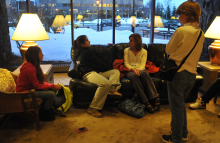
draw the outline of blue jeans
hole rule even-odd
[[[42,107],[40,107],[44,110],[47,110],[51,108],[54,103],[55,99],[56,96],[55,91],[49,90],[45,91],[35,91],[36,98],[41,98],[43,100]],[[23,98],[30,98],[33,96],[29,95],[27,95]]]
[[[140,76],[139,76],[135,73],[130,71],[126,76],[130,79],[133,86],[136,92],[142,103],[147,103],[148,101],[156,98],[160,96],[159,95],[153,82],[150,76],[149,77],[149,73],[145,70],[141,70],[143,71],[140,71]],[[145,92],[148,92],[148,94],[145,94]]]
[[[171,119],[172,134],[171,136],[175,143],[182,143],[182,137],[184,137],[186,138],[188,133],[187,126],[187,117],[186,112],[185,101],[189,94],[191,90],[195,83],[196,79],[196,75],[188,72],[189,71],[183,70],[185,71],[178,72],[174,77],[173,81],[168,82],[168,93],[169,103],[171,111],[172,121]]]

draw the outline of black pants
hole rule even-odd
[[[220,91],[220,78],[216,79],[215,81],[204,94],[202,97],[202,101],[206,102],[204,103],[209,103],[210,100],[217,95]]]

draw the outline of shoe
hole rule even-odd
[[[182,137],[182,141],[186,142],[187,140],[188,142],[188,137]],[[170,132],[172,135],[172,128]]]
[[[102,115],[97,109],[93,108],[90,108],[90,106],[87,110],[87,112],[91,115],[95,117],[100,118],[102,117]]]
[[[115,98],[122,98],[122,94],[120,93],[115,89],[114,90],[110,90],[109,93],[110,97]]]
[[[200,99],[197,99],[195,103],[189,105],[189,109],[206,109],[206,104],[203,100],[202,102],[202,98],[198,98]]]
[[[171,137],[171,135],[162,135],[162,141],[166,142],[167,143],[174,143],[174,142]]]
[[[160,101],[159,97],[155,99],[155,101],[154,110],[157,111],[160,109]]]
[[[152,114],[156,111],[154,109],[149,102],[148,102],[145,104],[146,106],[147,113],[148,112]]]
[[[41,109],[39,113],[39,120],[42,121],[54,121],[55,119],[55,114],[52,108],[51,108],[47,110],[45,110]]]

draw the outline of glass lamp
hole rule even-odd
[[[206,32],[205,35],[206,38],[217,39],[219,40],[216,40],[212,43],[211,44],[208,48],[209,50],[209,55],[211,64],[216,64],[220,65],[220,39],[219,41],[220,37],[220,30],[219,26],[220,22],[220,16],[217,16],[212,23]]]
[[[56,33],[61,33],[62,32],[62,28],[60,28],[65,26],[65,20],[63,15],[56,15],[56,16],[53,22],[51,27],[52,27],[56,28]]]
[[[12,40],[17,41],[25,41],[25,42],[20,49],[21,54],[23,58],[24,62],[26,61],[24,57],[24,54],[29,47],[32,46],[38,46],[38,44],[34,42],[37,41],[48,40],[49,38],[39,18],[37,14],[31,13],[23,13],[19,21],[14,33],[12,37]]]

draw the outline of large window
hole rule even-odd
[[[96,0],[74,0],[73,7],[74,39],[75,39],[80,35],[87,35],[92,44],[107,44],[113,42],[113,29],[112,25],[113,21],[113,12],[116,20],[115,23],[115,43],[129,42],[128,36],[133,33],[139,33],[142,37],[143,43],[147,44],[150,42],[151,22],[151,15],[153,10],[152,5],[153,0],[115,0],[115,11],[113,11],[113,0],[99,0],[99,4]],[[71,10],[71,4],[69,0],[31,0],[30,5],[31,13],[37,13],[50,39],[48,40],[35,42],[41,47],[44,54],[44,61],[53,62],[57,62],[61,61],[66,62],[71,62],[70,51],[72,45],[71,32],[71,25],[72,21],[70,20]],[[167,43],[175,30],[180,24],[178,20],[178,17],[175,13],[176,8],[183,2],[187,0],[172,1],[168,0],[155,0],[154,33],[154,43]],[[12,38],[17,23],[20,18],[21,14],[27,12],[26,0],[12,0],[11,4],[8,8],[8,15],[10,30],[10,35]],[[16,42],[11,40],[12,52],[16,55],[20,55],[19,48],[23,42],[22,41]],[[135,27],[132,28],[132,22]],[[55,20],[59,17],[58,21]]]

